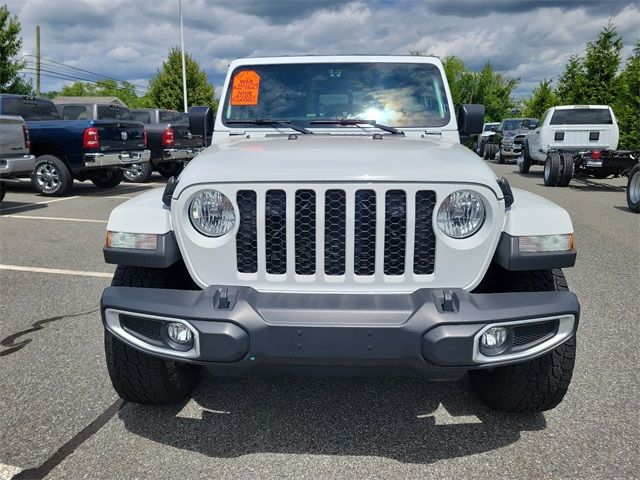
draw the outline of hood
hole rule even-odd
[[[461,145],[416,138],[386,135],[379,140],[369,136],[343,135],[309,135],[297,135],[296,139],[289,140],[287,135],[253,139],[242,137],[209,147],[190,162],[180,176],[177,192],[190,185],[205,183],[265,182],[269,183],[292,182],[445,182],[482,184],[491,187],[501,199],[502,194],[497,184],[494,172],[476,155]]]
[[[503,137],[504,136],[513,136],[517,135],[526,134],[532,131],[533,130],[527,129],[517,129],[515,130],[510,130],[504,131]]]

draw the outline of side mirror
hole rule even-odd
[[[203,137],[205,141],[205,146],[208,146],[208,138],[212,136],[214,123],[212,107],[204,106],[194,106],[189,109],[189,126],[190,132],[194,135]]]
[[[457,119],[459,132],[461,136],[470,136],[482,133],[484,120],[484,106],[476,104],[464,104],[459,107]]]

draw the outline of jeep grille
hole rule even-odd
[[[352,272],[357,276],[371,276],[376,274],[376,255],[383,255],[382,269],[385,276],[402,276],[407,268],[412,268],[414,275],[428,275],[434,273],[436,241],[432,225],[436,196],[433,190],[420,190],[408,198],[405,190],[386,190],[360,189],[348,195],[346,191],[338,188],[328,188],[323,190],[301,189],[287,192],[275,189],[266,191],[264,199],[264,211],[257,212],[257,193],[252,190],[238,190],[236,199],[240,216],[239,229],[236,238],[237,268],[240,273],[256,273],[258,269],[258,225],[264,225],[264,254],[266,273],[277,275],[294,271],[298,275],[313,275],[320,272],[327,276],[339,276]],[[290,247],[295,250],[295,265],[287,265],[287,251]],[[290,228],[293,233],[293,245],[287,244],[287,232]],[[353,264],[346,264],[352,251]]]

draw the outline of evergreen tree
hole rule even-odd
[[[622,39],[618,35],[614,25],[609,23],[600,33],[595,41],[587,44],[584,60],[584,68],[585,74],[584,81],[585,103],[609,105],[613,104],[617,95],[617,74],[621,61],[621,52],[623,45]]]
[[[19,72],[25,67],[26,62],[15,58],[19,53],[22,46],[22,40],[20,36],[21,26],[16,16],[10,16],[8,6],[0,6],[0,93],[29,94],[33,91],[31,82],[24,79]]]
[[[180,49],[175,47],[170,50],[168,58],[155,76],[151,79],[147,96],[151,102],[161,108],[168,108],[182,111],[184,107],[183,100],[182,66]],[[209,82],[206,74],[192,57],[186,54],[187,95],[188,105],[209,105],[216,109],[216,103],[214,97],[214,88]]]
[[[640,150],[640,41],[638,41],[631,56],[627,60],[625,68],[621,73],[618,80],[618,87],[617,98],[614,104],[614,109],[619,123],[620,137],[619,148],[626,149]]]
[[[539,83],[539,85],[534,89],[530,98],[524,101],[524,110],[523,112],[526,117],[538,118],[538,120],[547,109],[558,104],[558,98],[551,86],[551,79],[545,79]]]
[[[572,55],[569,59],[566,65],[563,73],[560,78],[556,89],[556,93],[558,97],[558,101],[562,104],[569,105],[581,104],[585,103],[585,93],[584,89],[585,81],[585,74],[582,59],[576,55]]]

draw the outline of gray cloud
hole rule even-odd
[[[488,61],[507,75],[522,78],[516,95],[526,95],[543,78],[557,78],[569,54],[581,52],[587,42],[593,40],[602,26],[612,19],[626,43],[625,56],[639,38],[640,4],[631,1],[440,0],[415,1],[395,0],[318,1],[270,0],[184,0],[186,48],[207,72],[213,84],[221,86],[229,60],[237,57],[292,54],[355,53],[407,54],[411,49],[441,56],[460,55],[470,68],[479,69]],[[42,26],[42,53],[45,57],[84,69],[142,84],[161,66],[169,48],[179,44],[177,0],[131,2],[127,0],[8,0],[9,9],[18,15],[23,26],[24,50],[33,54],[35,24]],[[57,89],[64,83],[61,79],[44,77],[44,89]]]

